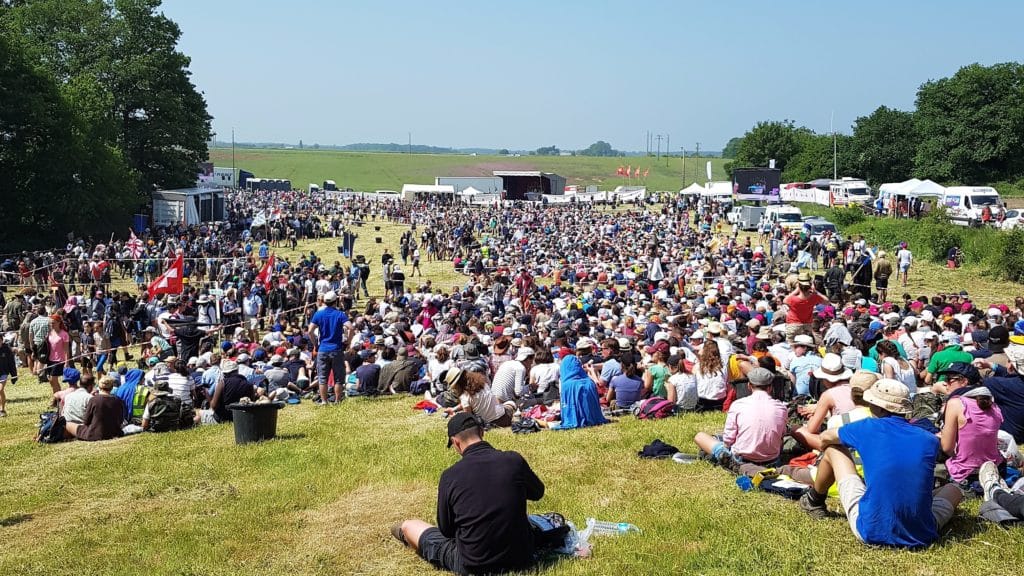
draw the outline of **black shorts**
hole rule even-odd
[[[65,367],[65,363],[61,362],[62,363],[48,364],[44,370],[45,375],[49,377],[62,378]]]
[[[446,538],[437,527],[432,527],[423,532],[419,541],[419,555],[437,568],[459,574],[465,574],[466,572],[458,552],[454,538]]]
[[[879,278],[875,278],[876,288],[877,290],[887,289],[888,283],[888,277],[884,278],[885,279]]]

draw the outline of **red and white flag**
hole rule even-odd
[[[272,252],[264,266],[256,277],[255,282],[263,286],[266,290],[270,291],[273,278],[272,274],[275,263],[275,256]]]
[[[626,167],[626,176],[629,177],[630,177],[632,172],[632,168],[631,165]]]
[[[154,297],[161,294],[180,294],[183,289],[183,258],[182,254],[178,254],[177,258],[168,269],[150,284],[147,291],[150,298]]]
[[[649,168],[644,170],[644,178],[647,178],[649,174]]]
[[[133,230],[130,230],[130,238],[126,244],[126,246],[130,255],[133,259],[137,259],[144,253],[144,243],[135,234]]]

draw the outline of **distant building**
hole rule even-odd
[[[564,195],[566,179],[556,174],[537,171],[494,171],[493,176],[501,178],[506,200],[538,200],[545,195]]]

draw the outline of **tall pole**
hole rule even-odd
[[[685,188],[685,173],[686,175],[685,166],[685,157],[686,159],[685,147],[680,147],[681,151],[682,169],[681,173],[682,179],[682,184]]]
[[[235,170],[235,140],[234,129],[232,126],[232,177],[236,188],[237,186],[237,176]]]
[[[834,171],[833,176],[833,180],[837,180],[837,143],[836,134],[834,130],[833,124],[834,118],[834,109],[830,116],[830,130],[833,136],[833,165]]]
[[[666,166],[668,166],[668,156],[670,156],[670,135],[666,135]]]
[[[695,183],[699,177],[699,167],[700,161],[699,163],[700,155],[699,157],[700,144],[698,141],[696,144],[695,159],[696,157],[695,168]]]
[[[657,153],[656,158],[660,160],[660,144],[663,138],[663,136],[659,134],[655,138],[657,142]]]
[[[411,132],[408,132],[408,142],[407,153],[411,155]]]

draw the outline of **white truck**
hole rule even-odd
[[[940,200],[940,204],[945,207],[952,223],[964,226],[975,226],[983,223],[983,214],[988,207],[993,222],[1003,209],[1003,205],[1000,195],[994,188],[986,186],[955,186],[945,188]]]
[[[734,206],[727,214],[727,219],[729,223],[744,231],[756,230],[766,209],[761,206],[742,205],[740,206]]]
[[[308,192],[311,194],[319,193],[320,191],[320,186],[314,183],[310,183],[308,186]]]
[[[779,224],[783,229],[790,230],[800,230],[803,226],[803,216],[801,210],[796,206],[784,205],[771,205],[764,209],[764,216],[772,225]]]
[[[829,188],[830,196],[830,205],[835,206],[858,205],[870,204],[872,198],[872,190],[865,180],[851,177],[844,177],[839,180],[833,180],[830,184]]]

